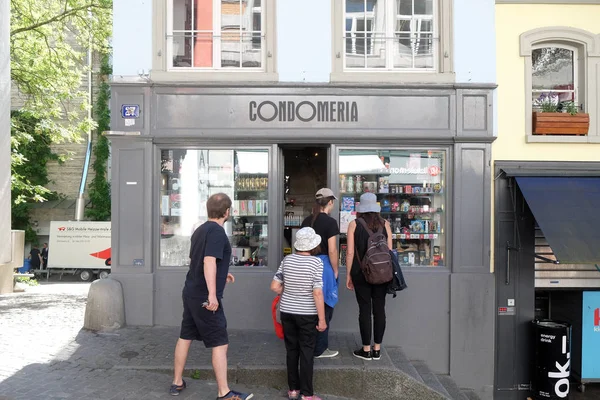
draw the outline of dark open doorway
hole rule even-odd
[[[315,199],[316,191],[328,185],[328,162],[329,146],[323,145],[291,145],[282,147],[284,170],[284,200],[285,204],[284,211],[284,237],[283,246],[284,254],[291,252],[295,233],[299,228],[304,218],[311,214]]]

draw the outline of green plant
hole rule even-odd
[[[91,207],[86,210],[86,216],[93,220],[102,221],[110,221],[111,213],[110,184],[107,180],[107,166],[109,155],[109,144],[108,140],[102,133],[110,129],[110,109],[109,105],[110,97],[110,88],[107,82],[112,70],[109,60],[109,55],[106,54],[102,57],[100,69],[100,85],[95,105],[94,112],[98,127],[96,133],[97,140],[94,149],[95,160],[92,166],[95,172],[95,176],[91,183],[89,195],[90,195]]]
[[[11,198],[12,201],[11,216],[12,229],[25,230],[25,241],[37,244],[37,235],[30,222],[30,210],[33,203],[57,199],[59,194],[48,189],[44,186],[49,183],[47,167],[48,161],[55,160],[61,161],[58,155],[53,153],[50,146],[52,142],[51,135],[41,127],[40,120],[28,112],[15,111],[11,113]]]
[[[194,379],[199,380],[201,378],[200,371],[198,370],[194,370],[191,375],[191,378]]]
[[[564,102],[562,102],[563,108],[564,111],[572,115],[576,115],[578,112],[578,108],[574,101],[566,101]]]
[[[17,282],[29,285],[30,286],[38,286],[39,284],[39,283],[36,279],[32,279],[29,277],[18,277],[14,280]]]

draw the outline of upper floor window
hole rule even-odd
[[[397,70],[436,71],[436,58],[438,53],[437,0],[344,0],[344,70]]]
[[[565,45],[559,45],[547,44],[545,45],[537,46],[533,49],[531,54],[532,64],[532,97],[533,111],[545,111],[544,109],[556,107],[559,111],[568,104],[572,104],[579,109],[580,105],[579,102],[578,73],[579,67],[578,48]]]
[[[528,142],[547,142],[600,143],[600,125],[598,121],[598,95],[600,88],[596,74],[596,66],[600,58],[600,36],[584,30],[570,27],[553,26],[537,28],[520,34],[520,55],[524,58],[525,74],[525,128]]]
[[[167,13],[167,69],[230,69],[263,70],[265,62],[265,15],[262,4],[267,0],[173,0],[168,2]]]

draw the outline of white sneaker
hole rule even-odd
[[[321,355],[314,357],[317,358],[331,358],[336,356],[340,353],[338,351],[334,351],[329,349],[326,349]]]

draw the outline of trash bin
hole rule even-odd
[[[22,267],[18,268],[18,272],[21,273],[27,273],[31,268],[31,262],[28,258],[24,259],[24,263]]]
[[[571,324],[564,322],[553,321],[547,320],[534,320],[534,370],[532,376],[532,391],[534,399],[564,399],[568,398],[570,388],[571,354]]]

